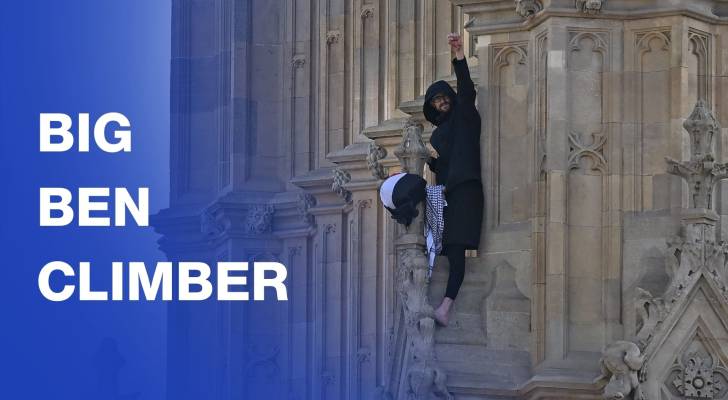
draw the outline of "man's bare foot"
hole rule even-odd
[[[449,312],[451,307],[453,303],[453,299],[449,298],[450,297],[445,297],[440,305],[434,311],[434,316],[435,320],[439,325],[444,326],[448,326],[449,320]]]

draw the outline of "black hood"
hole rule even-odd
[[[437,126],[444,120],[440,114],[440,112],[433,108],[430,103],[433,97],[439,93],[444,93],[450,97],[451,103],[451,107],[448,113],[451,113],[456,104],[456,93],[446,81],[440,80],[430,85],[426,92],[425,99],[423,106],[423,112],[426,119],[431,123]]]

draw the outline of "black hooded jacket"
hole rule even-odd
[[[480,154],[480,143],[481,121],[480,116],[475,106],[476,93],[469,71],[466,59],[458,60],[455,57],[452,61],[457,79],[457,94],[446,81],[438,81],[432,84],[426,92],[423,110],[426,119],[436,126],[430,140],[432,145],[439,155],[438,159],[432,158],[428,161],[429,168],[436,174],[436,184],[445,184],[447,193],[461,183],[473,180],[481,181]],[[451,98],[451,107],[449,112],[442,114],[430,105],[430,100],[439,93],[445,93]]]

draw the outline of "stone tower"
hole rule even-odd
[[[722,399],[728,390],[728,322],[725,274],[728,186],[723,182],[728,149],[728,104],[724,100],[728,86],[728,0],[173,0],[172,121],[172,205],[153,220],[170,258],[281,260],[289,267],[290,303],[284,308],[244,310],[235,304],[171,305],[169,325],[190,327],[183,337],[169,336],[170,374],[227,375],[226,386],[202,379],[177,390],[208,395],[204,398],[238,399],[247,391],[233,379],[256,365],[269,366],[274,377],[254,382],[276,395],[299,399],[453,398],[458,399],[595,399],[612,396],[653,399]],[[466,261],[466,277],[448,328],[430,328],[427,303],[437,304],[444,293],[448,264],[439,259],[430,282],[410,279],[408,290],[423,296],[418,309],[405,302],[402,271],[416,274],[421,262],[405,253],[422,244],[394,223],[378,199],[378,185],[390,172],[421,167],[418,139],[426,144],[433,129],[422,117],[423,92],[431,82],[442,78],[454,84],[446,33],[462,32],[482,118],[481,163],[486,202],[480,249]],[[216,327],[225,340],[208,344],[196,333],[202,325]],[[214,355],[202,360],[189,356],[191,344]],[[259,338],[268,344],[246,349],[245,338]],[[405,138],[416,147],[397,151]],[[423,368],[412,354],[426,354]],[[298,348],[308,356],[295,357]]]

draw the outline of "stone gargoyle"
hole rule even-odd
[[[644,363],[644,359],[638,346],[632,342],[624,341],[616,341],[605,348],[600,360],[601,374],[594,382],[603,386],[602,398],[606,400],[633,399],[631,400],[647,400],[640,388],[640,379],[639,375],[642,369]]]

